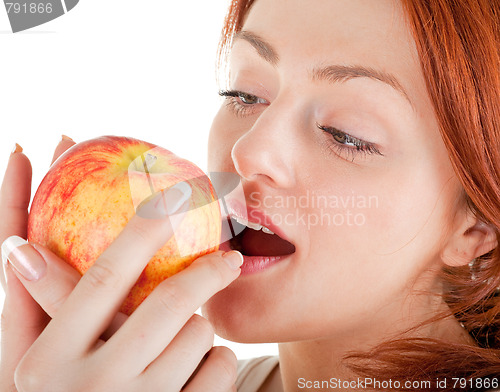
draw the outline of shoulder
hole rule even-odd
[[[260,357],[242,360],[238,360],[238,375],[236,383],[237,389],[240,392],[257,392],[266,379],[279,364],[279,356],[264,356]]]

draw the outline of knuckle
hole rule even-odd
[[[134,220],[131,220],[126,230],[130,230],[131,234],[135,237],[141,242],[147,242],[151,241],[151,238],[157,237],[161,231],[155,227],[151,225],[146,225],[142,222],[138,222]]]
[[[62,306],[64,304],[68,297],[66,293],[57,293],[57,295],[55,295],[50,299],[52,299],[50,303],[48,304],[47,309],[48,313],[52,318]]]
[[[160,311],[163,311],[166,315],[168,317],[172,315],[177,316],[183,315],[190,307],[190,302],[188,296],[180,290],[179,286],[173,281],[169,281],[167,280],[158,286],[158,299],[160,306]]]
[[[115,289],[119,287],[123,281],[121,276],[117,271],[110,268],[108,260],[103,259],[99,259],[85,274],[83,278],[81,278],[85,280],[92,290]]]
[[[5,303],[4,308],[1,314],[0,319],[0,336],[4,337],[5,336],[10,332],[10,318],[6,313]]]
[[[218,371],[221,382],[225,385],[230,385],[234,384],[237,378],[237,359],[235,355],[229,348],[221,346],[217,346],[211,349],[213,351],[212,355],[215,355],[216,366]]]
[[[1,315],[0,328],[0,337],[11,339],[13,338],[18,339],[20,325],[22,325],[24,330],[30,333],[40,334],[40,328],[46,325],[48,321],[40,319],[33,320],[30,322],[27,321],[19,315],[19,309],[15,307],[15,305],[6,299]],[[1,359],[0,364],[1,366]]]
[[[43,375],[42,368],[40,363],[36,363],[28,356],[23,359],[19,364],[15,370],[14,375],[14,381],[16,386],[20,392],[41,392],[46,391],[47,385],[48,385],[47,380]]]
[[[225,270],[224,266],[221,262],[220,258],[216,257],[211,257],[211,259],[205,264],[207,269],[208,269],[210,274],[217,282],[219,286],[224,285],[222,284],[226,281],[225,276]]]
[[[18,327],[15,322],[15,316],[18,311],[10,300],[10,296],[6,296],[2,310],[0,318],[0,328],[2,337],[11,332],[11,331],[15,332]]]
[[[80,383],[77,388],[75,387],[70,391],[75,392],[93,392],[114,391],[118,391],[122,392],[126,390],[124,386],[120,385],[120,389],[118,385],[120,379],[123,378],[123,375],[121,376],[112,371],[108,372],[102,372],[102,368],[98,371],[93,370],[92,375],[92,383],[84,382]]]
[[[202,341],[205,345],[207,351],[212,347],[214,339],[215,333],[214,329],[212,325],[208,320],[201,316],[195,314],[189,321],[189,327],[192,333],[197,339]]]

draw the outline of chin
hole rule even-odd
[[[237,287],[231,285],[219,292],[210,299],[202,308],[202,314],[213,326],[216,334],[224,339],[240,343],[268,343],[275,342],[280,338],[280,333],[273,333],[278,323],[278,318],[269,319],[269,314],[273,314],[273,311],[268,309],[267,304],[260,303],[259,301],[249,301],[243,290]],[[272,325],[273,329],[269,329]]]
[[[243,298],[243,291],[231,285],[214,295],[202,308],[202,314],[212,324],[217,335],[227,340],[242,343],[258,343],[266,341],[266,337],[259,333],[260,329],[258,324],[262,325],[258,311],[249,302]]]
[[[300,252],[297,248],[298,240],[291,232],[291,228],[281,224],[276,224],[270,217],[275,215],[251,205],[245,200],[240,200],[233,195],[225,198],[225,205],[222,213],[220,251],[239,250],[244,258],[240,276],[227,287],[212,297],[202,308],[202,315],[210,321],[218,335],[227,340],[244,343],[255,343],[274,342],[281,338],[287,326],[280,331],[280,323],[288,322],[289,318],[284,310],[289,303],[293,302],[289,295],[291,289],[286,282],[294,281],[293,276],[297,274],[296,267]]]

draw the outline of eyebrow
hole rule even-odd
[[[239,39],[245,40],[253,46],[261,57],[268,62],[274,66],[278,64],[279,60],[279,56],[272,46],[257,35],[249,31],[241,30],[234,35],[234,40]]]
[[[324,67],[314,68],[311,73],[311,79],[314,81],[328,81],[332,83],[344,82],[356,78],[365,77],[382,82],[390,86],[402,95],[414,109],[414,106],[403,86],[394,75],[383,71],[360,65],[335,65],[329,65]],[[279,56],[274,48],[267,42],[256,34],[249,31],[241,30],[235,34],[234,39],[241,39],[251,44],[260,56],[275,67],[279,62]]]

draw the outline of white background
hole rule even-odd
[[[79,4],[65,15],[41,26],[15,34],[11,32],[6,10],[0,5],[0,171],[2,178],[9,155],[16,142],[23,147],[33,166],[33,193],[47,171],[54,149],[63,133],[79,141],[103,135],[118,135],[134,137],[160,145],[191,161],[206,171],[206,149],[208,134],[212,119],[221,103],[215,79],[215,54],[228,0],[207,1],[203,0],[181,1],[147,0],[142,1],[118,0],[80,0]],[[277,354],[277,346],[273,344],[250,345],[228,342],[217,337],[214,344],[230,346],[240,359],[262,355]],[[4,293],[0,289],[0,304],[3,304]]]

